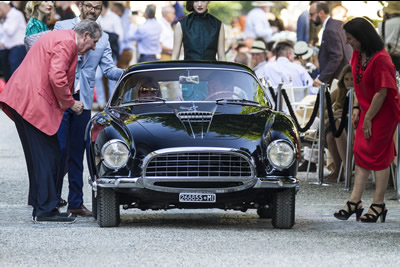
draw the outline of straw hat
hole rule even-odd
[[[253,1],[252,4],[252,6],[257,7],[270,7],[274,6],[274,3],[270,1]]]
[[[387,14],[391,15],[392,14],[400,14],[400,1],[389,1],[389,2],[388,6],[384,7],[383,10],[384,13]]]
[[[265,43],[263,41],[257,40],[258,41],[254,41],[251,49],[249,52],[250,53],[261,53],[266,52],[267,49]]]
[[[305,60],[309,58],[313,55],[314,51],[311,47],[308,46],[306,42],[302,41],[299,41],[295,43],[294,48],[294,52],[296,56],[300,56]]]

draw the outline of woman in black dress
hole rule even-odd
[[[220,20],[208,13],[208,8],[209,1],[187,1],[186,10],[192,12],[176,24],[174,36],[174,43],[172,55],[172,60],[178,60],[182,44],[184,47],[184,60],[216,60],[216,55],[218,55],[218,60],[223,61],[225,60],[225,49],[224,45],[225,41],[224,27]]]

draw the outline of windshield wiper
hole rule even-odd
[[[254,104],[260,106],[260,104],[258,102],[250,100],[244,99],[217,99],[216,102],[217,103],[224,101],[231,103],[246,104]]]

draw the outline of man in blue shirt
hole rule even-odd
[[[138,27],[138,28],[134,35],[127,38],[128,41],[137,41],[138,52],[140,55],[138,62],[155,61],[157,60],[156,55],[161,53],[160,39],[162,28],[155,18],[156,9],[156,5],[148,5],[145,10],[144,17],[146,18],[146,22]]]
[[[258,38],[262,38],[267,44],[271,40],[273,31],[267,19],[266,15],[269,11],[272,6],[274,5],[272,1],[255,1],[251,4],[255,7],[248,14],[246,18],[246,22],[244,35],[245,41],[247,47],[251,48],[254,40]]]

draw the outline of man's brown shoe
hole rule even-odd
[[[67,212],[71,213],[73,216],[77,216],[90,217],[92,216],[92,212],[89,210],[83,205],[82,204],[80,209],[67,209]]]

